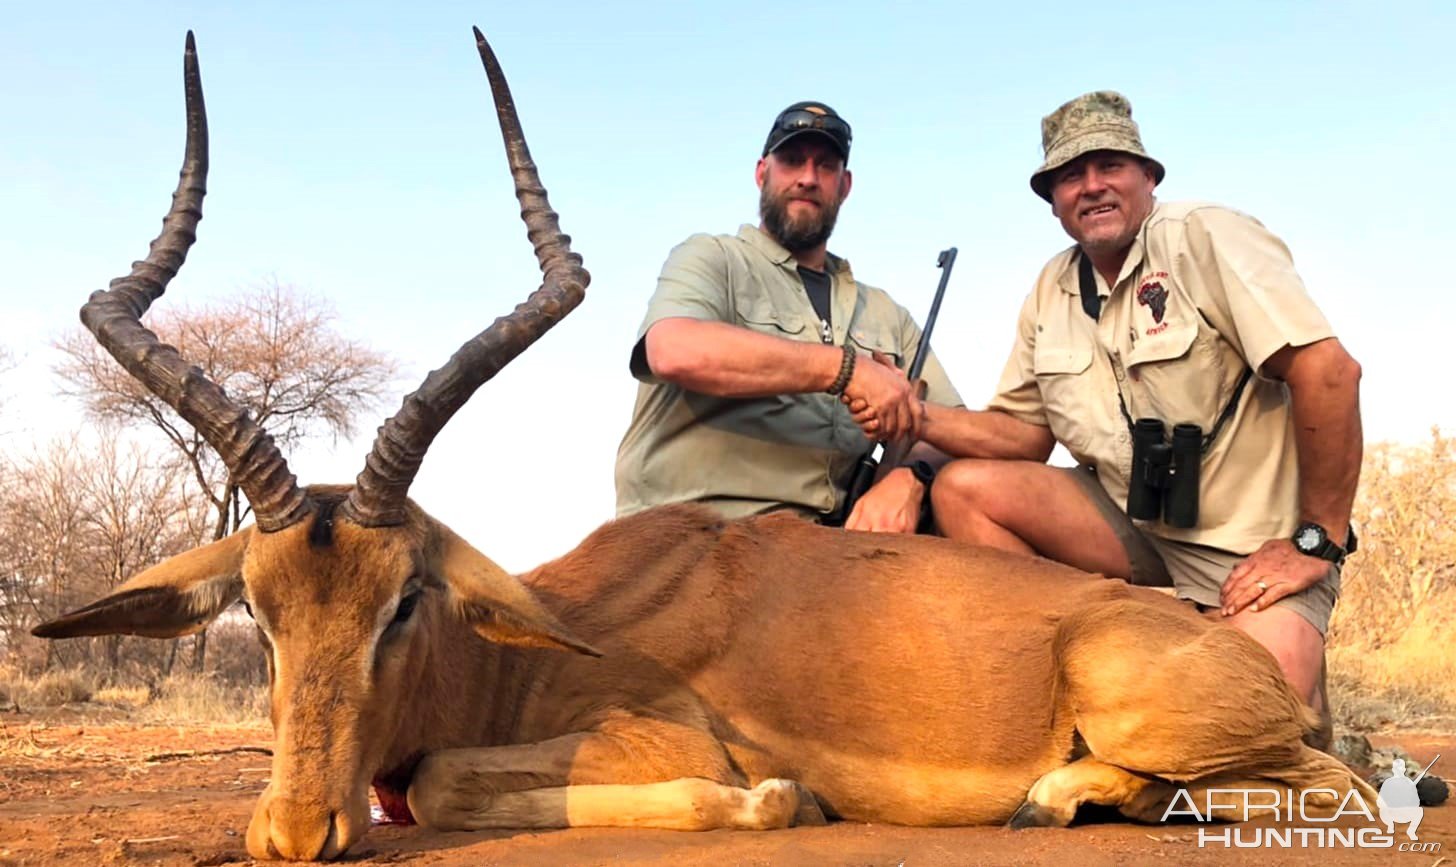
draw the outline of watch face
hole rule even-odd
[[[1323,544],[1323,534],[1317,526],[1306,526],[1299,529],[1294,538],[1295,545],[1301,551],[1306,553],[1313,552]]]

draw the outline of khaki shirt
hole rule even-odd
[[[673,250],[663,268],[632,354],[631,371],[640,383],[631,424],[621,443],[616,466],[617,515],[628,515],[652,506],[683,501],[703,501],[730,518],[788,507],[808,513],[828,513],[837,507],[856,462],[871,446],[838,398],[824,393],[790,394],[754,399],[730,399],[695,393],[655,378],[646,364],[644,336],[654,323],[671,316],[725,322],[788,340],[821,342],[819,322],[790,253],[758,228],[745,224],[736,235],[693,235]],[[913,362],[921,332],[912,317],[881,290],[856,282],[845,259],[829,256],[833,343],[891,355],[903,371]],[[962,403],[933,354],[922,369],[930,400],[951,405]]]
[[[1331,327],[1309,297],[1284,244],[1256,220],[1227,208],[1199,203],[1157,204],[1134,242],[1114,287],[1095,277],[1104,308],[1096,323],[1081,309],[1076,246],[1049,261],[1020,312],[1016,343],[990,407],[1049,429],[1079,462],[1095,466],[1102,485],[1118,505],[1125,507],[1132,459],[1131,436],[1119,407],[1119,387],[1131,418],[1156,417],[1168,424],[1196,423],[1208,434],[1229,401],[1246,365],[1255,371],[1234,413],[1202,458],[1199,525],[1190,529],[1175,529],[1162,522],[1138,522],[1145,531],[1167,538],[1248,554],[1269,539],[1290,536],[1298,522],[1298,472],[1289,392],[1284,384],[1261,375],[1263,362],[1285,345],[1301,346],[1334,336]]]

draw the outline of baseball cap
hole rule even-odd
[[[829,106],[815,101],[801,101],[787,107],[776,117],[766,140],[762,155],[766,156],[791,139],[806,134],[822,135],[833,143],[843,159],[847,162],[852,140],[851,126]]]

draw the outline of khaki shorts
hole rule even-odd
[[[1144,586],[1173,587],[1178,598],[1192,601],[1204,609],[1217,609],[1220,605],[1220,590],[1233,568],[1246,556],[1203,545],[1167,540],[1139,529],[1105,491],[1092,468],[1083,466],[1064,470],[1072,474],[1122,544],[1132,568],[1131,583]],[[1340,589],[1339,567],[1333,565],[1324,580],[1298,593],[1286,596],[1273,604],[1298,612],[1324,636]]]

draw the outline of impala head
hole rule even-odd
[[[246,837],[255,858],[329,859],[342,853],[368,829],[368,784],[381,767],[405,716],[411,686],[447,660],[431,659],[429,638],[449,629],[499,642],[595,653],[568,633],[523,585],[409,501],[406,494],[430,442],[476,389],[581,302],[589,278],[552,212],[530,156],[503,73],[478,29],[476,42],[490,82],[522,213],[543,272],[543,284],[522,304],[465,344],[443,367],[432,372],[383,426],[354,486],[300,488],[271,437],[218,387],[140,324],[139,319],[175,275],[195,237],[207,170],[206,119],[193,35],[187,35],[184,69],[188,126],[186,156],[172,207],[147,258],[85,304],[80,318],[115,359],[206,436],[252,504],[257,526],[157,564],[96,602],[33,629],[45,639],[123,633],[166,638],[195,633],[240,598],[248,604],[268,656],[276,744],[271,782],[257,804]]]

